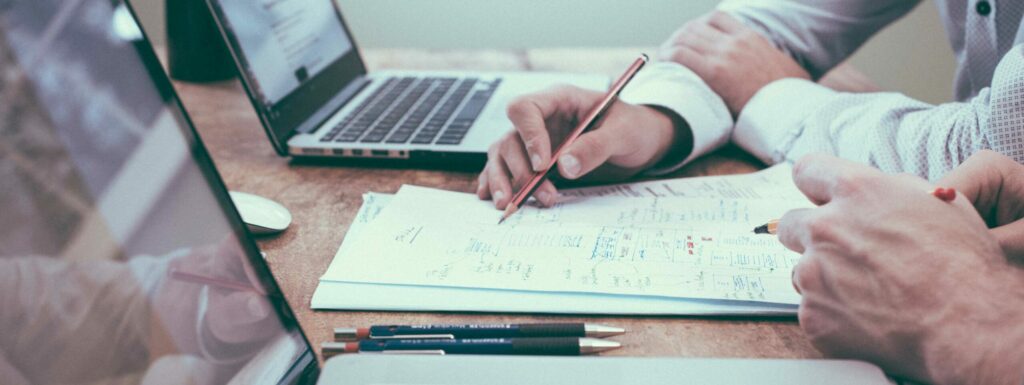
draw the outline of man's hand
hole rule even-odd
[[[497,208],[504,209],[514,193],[520,189],[536,171],[543,170],[550,161],[553,152],[584,117],[603,97],[603,93],[572,87],[560,87],[546,91],[521,97],[508,106],[508,115],[515,128],[489,149],[487,165],[479,177],[477,195],[482,199],[493,199]],[[587,175],[595,179],[608,180],[629,177],[654,164],[665,155],[676,137],[673,119],[654,108],[634,105],[617,101],[606,113],[598,128],[581,135],[556,162],[561,177],[575,179]],[[551,181],[544,181],[533,196],[543,205],[550,206],[556,202],[557,192]]]
[[[811,155],[800,160],[794,168],[794,182],[819,208],[790,211],[781,219],[778,231],[780,242],[805,256],[794,269],[793,284],[803,296],[799,312],[799,322],[816,348],[833,357],[864,359],[880,365],[889,373],[937,384],[1020,384],[1024,375],[1020,365],[1024,360],[1024,329],[1019,326],[1024,317],[1024,270],[1010,264],[982,219],[963,196],[949,203],[929,195],[933,187],[917,177],[888,175],[869,167],[823,155]]]
[[[810,78],[809,74],[790,57],[776,48],[762,36],[726,13],[715,11],[710,14],[689,22],[675,32],[671,38],[661,46],[659,55],[662,60],[676,61],[694,71],[724,100],[735,118],[755,93],[771,82],[785,78]]]
[[[1024,165],[1018,164],[1013,159],[986,149],[974,155],[957,168],[948,174],[939,182],[939,186],[954,188],[965,196],[973,205],[991,229],[991,233],[998,242],[1007,256],[1019,262],[1024,262],[1024,197]]]
[[[281,329],[265,291],[255,273],[245,260],[245,254],[239,247],[239,242],[231,235],[216,244],[195,248],[187,254],[169,262],[168,269],[196,275],[215,280],[222,280],[251,286],[254,290],[240,290],[179,280],[169,276],[157,292],[157,296],[153,300],[154,330],[161,331],[173,342],[156,344],[155,348],[168,350],[156,350],[154,356],[182,353],[195,354],[205,350],[222,358],[244,356],[252,353],[252,348],[257,347]],[[201,317],[202,327],[197,335],[197,320]],[[199,305],[203,301],[207,302],[206,306]]]

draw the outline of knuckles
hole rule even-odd
[[[852,171],[840,174],[835,178],[833,190],[834,195],[840,197],[858,197],[871,190],[879,183],[880,175],[873,175],[857,171]]]
[[[824,343],[829,337],[834,329],[832,325],[832,321],[810,301],[805,297],[802,301],[801,305],[798,310],[798,321],[801,328],[811,343],[811,344],[820,349],[828,344]]]
[[[838,221],[834,220],[829,215],[820,215],[810,219],[806,225],[806,230],[808,238],[811,244],[830,243],[835,242],[837,233],[836,229],[839,225]]]
[[[521,117],[532,113],[535,108],[531,99],[530,95],[524,95],[516,98],[510,102],[506,109],[506,114],[511,118]]]
[[[794,286],[798,287],[801,292],[805,295],[818,291],[821,287],[820,280],[821,269],[820,260],[813,255],[805,255],[797,265],[793,269],[792,279]]]

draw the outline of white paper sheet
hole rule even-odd
[[[583,293],[551,293],[527,291],[498,290],[446,287],[433,287],[337,282],[322,279],[311,301],[311,308],[319,310],[429,311],[577,314],[644,315],[704,315],[727,316],[731,315],[790,316],[796,313],[796,306],[746,302],[587,294]],[[383,210],[393,196],[388,194],[368,193],[363,196],[364,203],[346,235],[346,241],[353,239]],[[339,253],[346,247],[343,243]]]
[[[789,283],[789,269],[795,261],[795,253],[786,257],[784,249],[766,253],[765,248],[781,247],[773,237],[747,235],[750,228],[791,208],[809,204],[789,181],[789,166],[777,166],[754,174],[646,182],[658,188],[635,188],[641,184],[581,189],[564,193],[572,203],[553,210],[541,210],[512,218],[511,224],[531,229],[548,221],[546,232],[529,231],[514,238],[502,237],[495,243],[513,249],[517,246],[558,250],[567,244],[582,243],[578,229],[565,223],[593,222],[597,216],[606,220],[614,216],[617,229],[602,228],[593,239],[607,238],[604,246],[590,249],[590,257],[605,258],[598,265],[610,273],[584,275],[574,288],[567,290],[560,281],[554,291],[542,292],[539,296],[562,296],[555,303],[563,302],[568,298],[595,298],[612,304],[618,296],[626,303],[642,298],[651,302],[640,306],[666,307],[663,312],[646,310],[644,314],[695,314],[718,313],[717,304],[738,309],[737,315],[765,307],[760,301],[796,304],[798,300]],[[524,266],[521,261],[481,262],[495,247],[481,237],[460,247],[450,247],[458,254],[469,254],[473,264],[469,276],[482,276],[468,282],[460,277],[467,289],[436,286],[436,281],[397,274],[382,279],[378,272],[345,262],[346,249],[371,247],[374,255],[380,255],[380,239],[365,244],[357,234],[382,211],[388,197],[380,194],[367,194],[366,201],[331,267],[322,279],[322,288],[314,298],[317,307],[338,308],[337,292],[378,293],[394,291],[389,297],[419,290],[404,306],[394,299],[380,303],[361,296],[363,300],[341,300],[359,308],[418,310],[515,311],[512,298],[523,298],[524,311],[574,311],[532,304],[539,298],[533,290],[553,289],[550,272],[541,280],[535,280],[536,266]],[[395,213],[426,212],[430,218],[459,218],[459,223],[467,224],[467,218],[498,215],[488,204],[472,201],[488,209],[473,213],[431,212],[439,205],[436,198],[451,199],[459,194],[412,187],[413,192],[426,196],[411,200],[413,207],[399,207]],[[658,265],[677,266],[680,255],[690,258],[696,253],[699,275],[693,275],[688,286],[666,279]],[[389,226],[385,238],[394,244],[396,238],[413,241],[423,229]],[[705,292],[704,298],[729,298],[743,301],[692,301],[696,306],[679,306],[680,299],[663,297],[701,297],[692,293],[694,285]],[[631,276],[606,269],[609,259],[621,268],[639,264],[653,266]],[[468,294],[456,301],[435,301],[431,306],[419,300],[428,297],[452,295],[459,292]],[[469,293],[491,293],[482,297],[504,297],[509,306],[504,307]],[[629,202],[623,199],[583,199],[579,197],[615,195],[643,198]],[[594,306],[582,305],[580,312],[610,312],[595,300]],[[593,282],[611,282],[612,290],[602,287],[593,295]],[[484,224],[477,223],[452,233],[469,233]],[[680,295],[665,288],[682,286],[691,292]],[[423,262],[414,268],[402,267],[403,271],[427,271]],[[708,233],[702,224],[714,224],[716,234]],[[582,270],[563,270],[567,275],[579,271],[590,274],[585,264]],[[564,209],[568,207],[579,207],[588,202],[586,210]],[[377,266],[400,266],[393,260]],[[669,192],[673,198],[651,199]],[[527,284],[520,283],[524,272],[529,274]],[[363,283],[352,283],[361,271]],[[469,201],[460,199],[460,204],[447,207],[463,207]],[[782,312],[792,312],[792,306],[782,306]],[[493,290],[469,289],[478,285]],[[640,309],[627,309],[622,313],[632,313]],[[677,202],[700,203],[682,206]],[[446,231],[452,230],[446,219]],[[607,240],[618,241],[613,247]],[[398,222],[408,222],[404,215]],[[580,295],[571,291],[592,293]]]
[[[335,281],[562,292],[572,292],[688,298],[725,299],[797,304],[800,296],[792,289],[790,271],[800,257],[782,246],[775,237],[753,234],[750,229],[797,206],[791,201],[684,198],[570,198],[549,209],[525,207],[502,224],[497,223],[501,213],[474,195],[406,185],[402,187],[383,212],[355,239],[349,252],[340,255],[343,271],[328,271],[326,277]]]

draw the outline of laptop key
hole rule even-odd
[[[403,143],[407,142],[412,135],[411,133],[397,133],[388,138],[386,142],[387,143]]]
[[[442,138],[435,142],[435,144],[444,145],[455,145],[460,144],[462,139],[460,138]]]

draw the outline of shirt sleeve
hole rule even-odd
[[[816,79],[818,79],[849,56],[874,34],[885,26],[905,15],[919,4],[920,0],[856,0],[823,2],[819,0],[726,0],[719,4],[718,9],[731,15],[760,33],[782,50],[790,55]]]
[[[996,70],[991,87],[982,90],[978,96],[966,102],[932,105],[895,93],[854,94],[837,92],[805,80],[785,79],[771,83],[756,94],[740,114],[732,139],[738,145],[768,164],[793,160],[812,152],[824,152],[868,164],[888,172],[907,172],[935,181],[979,150],[992,149],[1024,163],[1024,45],[1014,48],[1004,56]]]
[[[648,67],[641,71],[623,91],[620,97],[623,101],[634,104],[659,107],[677,114],[686,124],[693,134],[693,150],[686,153],[686,149],[670,149],[668,158],[647,173],[657,175],[672,172],[698,157],[716,149],[728,141],[732,130],[733,120],[723,100],[697,75],[685,67],[673,62],[652,62]],[[686,154],[678,159],[671,159],[673,152]]]

